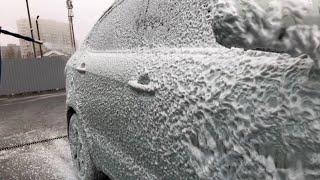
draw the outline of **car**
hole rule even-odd
[[[181,1],[173,0],[117,0],[98,21],[79,50],[71,57],[66,66],[67,114],[68,132],[72,157],[81,179],[252,179],[320,179],[320,72],[315,60],[306,55],[294,57],[286,53],[278,53],[223,46],[216,41],[217,35],[214,31],[212,14],[217,6],[216,1],[198,0]]]

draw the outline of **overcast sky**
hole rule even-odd
[[[74,23],[77,42],[81,42],[86,36],[94,24],[97,20],[103,13],[115,0],[73,0],[75,18],[74,16]],[[66,0],[29,0],[29,4],[32,18],[38,16],[39,14],[41,19],[50,19],[63,22],[68,22],[66,3]],[[16,24],[16,20],[23,18],[27,18],[26,0],[1,0],[2,2],[0,8],[0,25],[4,29],[12,31],[17,32]],[[17,39],[1,34],[0,37],[0,41],[1,45],[5,45],[9,43],[14,43],[19,44]]]

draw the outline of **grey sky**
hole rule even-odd
[[[103,13],[115,0],[73,0],[74,8],[75,20],[75,30],[77,41],[81,43],[96,21]],[[38,14],[43,19],[50,19],[63,22],[68,22],[66,4],[66,0],[29,0],[29,4],[31,12],[31,16],[35,18]],[[5,29],[15,32],[17,32],[16,25],[16,20],[23,18],[27,18],[26,4],[25,0],[0,0],[4,2],[2,2],[0,8],[0,25]],[[18,40],[1,34],[0,38],[1,46],[9,43],[14,43],[18,44]]]

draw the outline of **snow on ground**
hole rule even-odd
[[[1,179],[11,180],[20,179],[30,180],[57,179],[61,179],[76,180],[77,178],[76,172],[73,167],[70,152],[69,146],[68,142],[64,139],[58,140],[48,143],[34,145],[21,148],[13,150],[4,151],[0,152],[0,173]]]
[[[65,118],[65,96],[62,92],[22,97],[0,98],[0,148],[9,147],[22,144],[63,136],[67,134]],[[62,139],[46,143],[33,145],[6,151],[0,151],[0,180],[10,180],[23,179],[23,180],[64,179],[73,180],[78,178],[73,168],[69,146],[67,139]]]

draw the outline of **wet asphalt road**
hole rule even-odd
[[[34,95],[26,97],[4,98],[0,98],[0,149],[42,140],[67,135],[67,127],[65,117],[65,92],[54,93],[38,95]],[[67,138],[63,138],[58,140],[26,146],[9,150],[0,151],[0,180],[7,180],[16,179],[23,180],[64,179],[72,180],[77,178],[75,171],[72,165],[69,146]]]

